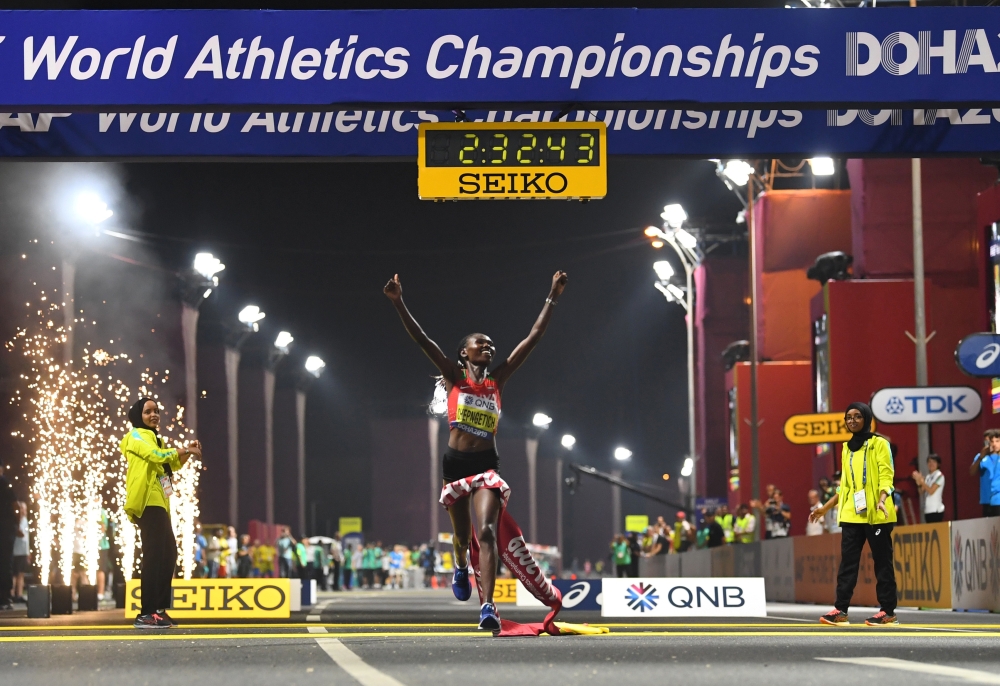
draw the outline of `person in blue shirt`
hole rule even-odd
[[[980,476],[980,501],[983,517],[1000,516],[1000,429],[987,429],[984,434],[984,447],[975,457],[970,469],[970,476]]]

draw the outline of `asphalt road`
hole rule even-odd
[[[1000,615],[900,610],[900,628],[822,627],[814,620],[826,607],[769,604],[767,619],[672,622],[668,620],[603,621],[596,614],[567,612],[560,618],[573,622],[609,626],[609,635],[498,639],[475,631],[476,605],[456,602],[447,591],[375,591],[321,594],[320,605],[285,622],[235,625],[186,622],[180,629],[140,633],[131,629],[119,610],[79,614],[47,620],[26,620],[21,613],[0,615],[0,683],[36,686],[58,684],[228,686],[323,684],[360,684],[364,686],[436,685],[453,681],[564,684],[597,683],[650,684],[677,683],[738,685],[744,680],[773,680],[794,685],[863,683],[872,680],[909,684],[980,683],[1000,685]],[[516,621],[540,621],[543,611],[502,605],[500,614]],[[863,619],[867,610],[859,607],[851,616]]]

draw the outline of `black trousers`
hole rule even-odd
[[[996,505],[982,504],[982,517],[991,517],[1000,516],[1000,505]]]
[[[897,592],[893,562],[892,531],[894,524],[875,525],[851,523],[842,523],[842,534],[841,559],[838,573],[835,608],[843,612],[847,612],[856,585],[862,553],[866,540],[872,553],[876,582],[876,594],[882,610],[889,614],[894,614],[897,601]]]
[[[142,551],[141,586],[141,614],[148,614],[171,608],[172,597],[171,582],[174,575],[177,556],[177,548],[168,512],[164,508],[156,506],[147,506],[137,521],[140,532]]]
[[[925,523],[938,523],[944,521],[944,512],[940,512],[938,513],[925,513]]]
[[[335,560],[331,562],[331,572],[333,587],[333,591],[339,591],[341,588],[340,578],[341,570],[340,563]]]
[[[17,529],[12,529],[5,526],[0,529],[0,605],[5,605],[11,603],[11,593],[13,582],[13,548],[16,537]]]

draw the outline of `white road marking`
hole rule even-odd
[[[376,669],[364,661],[357,655],[342,644],[340,640],[333,638],[315,638],[317,643],[332,659],[340,667],[363,686],[405,686],[400,681]]]
[[[307,627],[307,633],[328,633],[328,629],[324,627],[313,627],[309,626],[311,627]]]
[[[826,661],[915,672],[938,676],[949,677],[972,683],[1000,685],[1000,675],[988,672],[963,668],[884,657],[832,658],[825,658],[821,657],[815,659]]]
[[[321,621],[321,614],[333,600],[327,600],[314,606],[311,614],[306,617],[306,622],[317,622]]]

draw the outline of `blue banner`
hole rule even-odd
[[[374,110],[201,113],[181,112],[137,113],[0,113],[0,156],[31,158],[115,158],[277,157],[298,158],[379,156],[416,158],[416,131],[420,122],[453,121],[456,114],[446,111]],[[964,108],[923,110],[574,110],[565,117],[572,121],[604,121],[608,128],[608,150],[611,155],[667,155],[701,157],[784,156],[794,157],[935,154],[966,155],[1000,151],[1000,109]],[[469,119],[485,121],[552,121],[558,111],[467,111]]]
[[[960,341],[955,351],[956,362],[961,370],[972,377],[1000,377],[1000,334],[985,332],[969,335]]]
[[[0,79],[3,103],[10,109],[263,109],[319,108],[348,104],[392,109],[539,103],[599,105],[653,103],[844,106],[860,103],[903,104],[998,102],[1000,8],[936,8],[878,11],[867,9],[582,9],[316,11],[5,11],[0,14]]]

